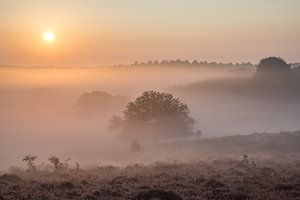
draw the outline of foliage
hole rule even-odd
[[[113,117],[110,122],[110,127],[120,127],[122,132],[124,136],[128,137],[155,138],[165,138],[178,137],[185,136],[193,134],[193,126],[195,121],[189,116],[189,109],[187,105],[181,102],[178,98],[174,98],[172,94],[162,92],[152,91],[146,91],[133,102],[129,102],[124,113],[124,118],[117,117]]]
[[[276,73],[282,73],[289,72],[291,71],[291,67],[289,64],[288,65],[284,59],[277,57],[269,57],[267,58],[263,58],[259,63],[257,68],[257,72],[261,74]]]
[[[19,169],[16,175],[8,174],[0,175],[0,199],[13,199],[17,200],[26,199],[99,199],[107,200],[116,199],[120,200],[135,199],[201,199],[205,200],[214,199],[230,200],[237,199],[242,200],[251,199],[256,200],[267,199],[282,200],[299,199],[300,184],[299,161],[299,145],[300,131],[295,132],[269,133],[257,133],[250,135],[243,135],[204,139],[195,141],[175,140],[171,142],[159,141],[151,148],[150,143],[142,143],[146,150],[138,154],[144,157],[151,157],[151,163],[133,164],[129,166],[99,166],[84,168],[79,170],[74,167],[63,173],[50,173],[46,170],[37,170],[32,174]],[[160,162],[154,162],[157,154]],[[161,155],[166,152],[166,159]],[[171,157],[175,158],[176,163]]]
[[[230,200],[237,199],[242,200],[251,199],[255,200],[264,199],[284,200],[295,199],[299,199],[299,167],[297,162],[278,163],[270,160],[257,160],[259,166],[250,170],[245,165],[244,161],[233,159],[224,158],[198,162],[177,164],[164,163],[148,165],[136,165],[125,167],[102,166],[97,168],[90,168],[77,171],[75,170],[63,175],[56,173],[50,175],[41,171],[34,173],[17,174],[22,178],[10,178],[6,175],[0,177],[0,196],[4,199],[13,199],[17,200],[26,199],[89,199],[99,199],[107,200],[116,199],[120,200],[139,199],[201,199],[205,200],[214,199]]]
[[[79,97],[74,107],[75,110],[79,113],[85,115],[101,115],[106,112],[109,112],[113,110],[117,110],[126,105],[126,104],[129,100],[129,98],[125,96],[117,95],[115,96],[108,93],[104,91],[93,91],[91,92],[86,92]]]

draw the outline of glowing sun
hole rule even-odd
[[[54,36],[53,32],[50,32],[48,31],[43,33],[43,37],[45,42],[51,42],[55,40],[55,34]]]

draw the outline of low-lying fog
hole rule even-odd
[[[300,130],[300,110],[299,95],[294,91],[299,92],[299,85],[295,85],[296,89],[287,94],[276,91],[269,94],[267,89],[256,93],[251,91],[261,88],[261,86],[248,86],[255,83],[255,68],[223,67],[218,68],[183,66],[132,66],[124,67],[75,68],[35,67],[30,68],[18,67],[0,67],[0,169],[6,168],[13,165],[23,165],[21,159],[26,154],[31,153],[39,156],[39,160],[46,161],[48,156],[53,155],[64,158],[69,157],[84,164],[99,164],[103,163],[120,164],[128,162],[118,153],[129,148],[129,144],[116,139],[107,129],[109,119],[114,115],[121,115],[128,100],[133,100],[145,90],[155,90],[168,92],[179,98],[189,106],[193,118],[197,120],[196,128],[202,131],[202,137],[210,137],[239,134],[249,134],[255,132],[277,132],[285,130]],[[96,107],[78,104],[79,97],[86,92],[99,91],[106,92],[117,98],[123,98],[117,102],[107,100],[104,106]]]

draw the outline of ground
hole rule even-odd
[[[226,152],[217,157],[213,156],[204,160],[184,162],[156,162],[148,165],[138,164],[123,167],[111,166],[100,166],[83,169],[71,169],[59,172],[43,171],[28,172],[16,169],[5,172],[0,177],[0,199],[52,199],[134,199],[162,199],[166,200],[187,199],[220,199],[224,200],[263,199],[283,200],[300,199],[300,161],[297,157],[299,153],[299,132],[291,133],[267,134],[256,134],[248,136],[237,136],[214,139],[204,139],[193,144],[202,146],[199,150],[207,144],[211,148],[206,150],[212,151],[217,145],[220,151]],[[246,155],[236,150],[247,151]],[[235,152],[241,156],[230,156]],[[284,159],[279,155],[285,155]],[[265,156],[260,157],[259,153]]]

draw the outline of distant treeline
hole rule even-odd
[[[163,61],[153,60],[155,61],[150,60],[146,62],[142,61],[136,61],[132,64],[127,64],[105,65],[93,65],[94,68],[95,67],[112,67],[110,66],[119,67],[140,66],[182,66],[213,67],[246,67],[244,68],[252,67],[256,68],[259,64],[254,64],[250,62],[241,62],[233,63],[231,62],[227,63],[223,63],[203,61],[193,60],[194,61],[176,59],[178,60],[161,60]],[[68,66],[56,66],[52,65],[40,66],[39,65],[31,66],[5,65],[1,65],[0,63],[0,67],[21,68],[52,68],[68,69],[74,67]],[[300,67],[300,63],[289,63],[292,69],[299,68],[297,69],[298,71]],[[91,66],[87,65],[83,65],[81,66],[76,66],[76,68],[86,68],[93,67]]]
[[[165,66],[203,66],[208,67],[206,66],[215,67],[256,67],[257,65],[250,63],[252,62],[233,63],[229,62],[230,63],[222,63],[203,61],[199,61],[195,60],[191,61],[187,60],[182,60],[179,59],[175,60],[164,60],[160,61],[156,60],[154,61],[150,60],[147,62],[139,62],[137,61],[132,64],[132,66],[156,66],[160,65]]]
[[[221,63],[204,61],[192,60],[194,61],[176,59],[178,60],[164,60],[160,61],[156,60],[154,61],[150,60],[147,62],[142,62],[136,61],[130,66],[160,66],[158,65],[165,66],[199,66],[208,67],[206,66],[213,67],[257,67],[257,64],[254,64],[250,62],[243,62],[231,63],[233,62],[225,63]],[[289,64],[291,67],[292,68],[300,67],[300,63],[289,63]],[[117,65],[120,66],[127,66],[125,65]]]

